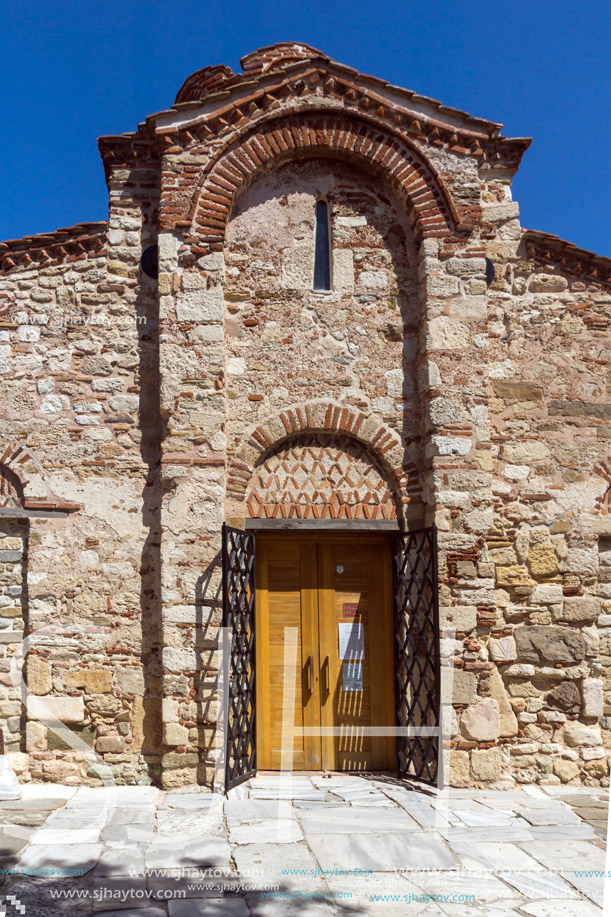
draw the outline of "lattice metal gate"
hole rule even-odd
[[[231,629],[230,657],[228,663],[228,713],[225,767],[225,787],[229,789],[254,775],[256,770],[255,673],[255,535],[223,524],[222,540],[223,596],[223,626]]]
[[[395,658],[397,726],[409,729],[407,735],[398,737],[398,769],[404,776],[430,784],[441,785],[442,763],[439,608],[438,599],[437,538],[436,526],[397,535],[394,552],[395,594]]]

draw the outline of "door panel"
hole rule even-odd
[[[316,559],[316,546],[283,539],[279,541],[263,541],[257,555],[258,571],[258,632],[262,637],[256,642],[260,655],[257,667],[262,674],[256,703],[262,713],[258,738],[259,767],[265,769],[282,769],[283,702],[285,686],[285,656],[286,628],[297,630],[297,670],[287,672],[289,679],[294,679],[295,702],[293,726],[298,727],[318,725],[320,704],[318,694],[318,650],[316,638],[317,602],[315,563]],[[296,735],[293,740],[293,769],[320,769],[320,737]]]
[[[259,731],[257,739],[259,768],[275,770],[292,765],[281,757],[282,739],[283,694],[285,687],[285,628],[297,628],[297,664],[291,672],[295,679],[294,725],[297,729],[308,727],[315,731],[320,727],[341,728],[341,735],[297,736],[293,743],[292,770],[337,770],[395,769],[395,737],[363,735],[363,727],[394,727],[394,692],[392,614],[392,562],[389,539],[373,536],[305,536],[284,534],[257,536],[257,666],[259,673],[257,701]],[[362,625],[364,641],[364,658],[358,662],[339,659],[339,625]]]
[[[326,545],[319,553],[319,570],[321,666],[328,666],[329,673],[328,692],[324,682],[321,687],[321,722],[323,726],[341,728],[341,736],[323,736],[323,768],[330,770],[394,769],[394,737],[363,735],[363,727],[394,727],[393,696],[391,573],[389,549],[386,544],[358,542]],[[359,662],[339,658],[339,625],[362,625],[364,644],[363,660]],[[355,682],[345,683],[345,677],[359,673],[362,690],[349,690]]]

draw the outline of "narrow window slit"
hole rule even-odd
[[[331,260],[328,203],[323,200],[319,200],[316,205],[315,253],[314,270],[314,290],[331,290]]]

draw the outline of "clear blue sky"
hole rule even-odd
[[[207,64],[224,63],[238,70],[240,57],[258,47],[289,39],[309,43],[341,62],[504,125],[504,135],[534,137],[514,184],[514,198],[520,202],[522,226],[551,232],[588,249],[611,255],[609,156],[611,145],[611,93],[610,64],[611,4],[605,0],[417,0],[326,0],[234,2],[173,0],[107,0],[85,3],[79,0],[0,0],[3,137],[0,240],[107,217],[107,196],[96,137],[133,130],[146,115],[169,107],[186,76]]]

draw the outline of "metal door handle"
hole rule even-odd
[[[330,664],[329,657],[327,656],[323,665],[324,673],[324,682],[325,691],[328,695],[330,690],[329,683],[329,666]]]
[[[307,673],[307,686],[309,694],[312,694],[312,681],[313,661],[313,657],[311,654],[308,658],[306,665]]]

